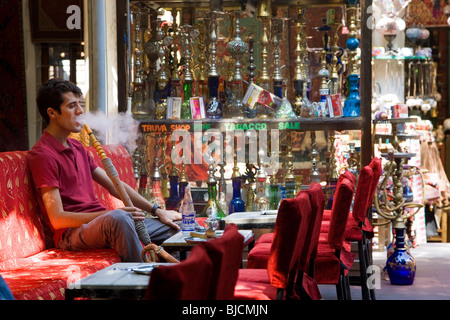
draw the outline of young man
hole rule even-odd
[[[38,110],[48,125],[42,136],[29,152],[27,158],[36,189],[41,196],[39,203],[43,213],[54,234],[53,239],[55,246],[62,249],[79,251],[89,249],[111,247],[117,251],[123,261],[142,261],[141,255],[142,247],[134,226],[134,220],[143,220],[153,242],[159,244],[179,230],[181,214],[172,210],[163,210],[151,204],[131,187],[124,183],[125,189],[134,205],[111,211],[100,204],[94,193],[93,179],[107,189],[112,195],[119,197],[116,189],[104,170],[96,165],[79,140],[68,138],[71,132],[77,133],[81,131],[82,125],[80,117],[84,112],[79,103],[83,93],[74,83],[60,79],[51,79],[42,85],[38,93],[37,102]],[[142,209],[155,215],[160,219],[146,219]]]

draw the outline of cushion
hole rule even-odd
[[[211,278],[213,266],[213,264],[207,253],[207,249],[200,243],[191,250],[187,259],[177,264],[168,266],[161,266],[153,270],[149,281],[149,285],[146,291],[145,299],[150,300],[206,300],[208,297]]]
[[[255,246],[261,243],[265,243],[267,242],[271,243],[273,240],[273,232],[267,232],[269,233],[262,234],[255,242]]]
[[[39,206],[35,196],[33,184],[26,160],[26,152],[18,151],[13,152],[6,152],[0,153],[0,192],[1,196],[0,207],[0,263],[8,260],[24,258],[42,251],[46,249],[46,241],[44,233],[44,227],[37,213],[39,212]]]
[[[59,300],[64,299],[65,293],[65,288],[70,284],[84,277],[102,269],[114,263],[120,262],[120,259],[116,251],[112,249],[100,249],[81,251],[66,251],[58,249],[50,249],[21,260],[22,266],[1,270],[0,272],[15,298],[19,300]]]
[[[247,268],[250,269],[267,269],[267,263],[270,255],[270,251],[272,243],[273,242],[264,242],[256,245],[252,248],[248,254],[247,259]]]
[[[209,293],[207,299],[210,300],[229,300],[233,299],[235,285],[238,278],[238,272],[242,262],[242,257],[244,241],[244,237],[239,233],[238,228],[235,224],[229,224],[226,227],[222,236],[216,239],[203,243],[213,264],[212,279],[217,279],[217,281],[211,281]]]

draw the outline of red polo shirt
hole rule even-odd
[[[72,212],[93,212],[107,210],[104,206],[100,204],[95,194],[92,176],[91,172],[98,166],[88,154],[84,147],[78,140],[69,138],[66,143],[71,147],[67,148],[60,142],[45,130],[40,139],[27,154],[28,165],[31,171],[34,183],[39,195],[41,194],[40,188],[45,187],[55,187],[59,189],[64,210]],[[43,204],[42,197],[38,196],[39,204],[45,220],[49,225],[54,233],[53,240],[56,248],[62,235],[67,229],[54,229],[49,220],[45,208]]]

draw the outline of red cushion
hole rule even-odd
[[[276,300],[277,288],[273,287],[266,283],[261,282],[245,281],[238,280],[236,284],[235,290],[234,292],[235,300]]]
[[[228,300],[233,299],[235,285],[238,278],[238,271],[241,265],[244,240],[243,236],[239,232],[237,226],[234,224],[230,224],[226,226],[223,235],[219,238],[203,243],[213,264],[212,279],[217,279],[217,281],[212,281],[210,287],[208,296],[208,300]]]
[[[212,274],[213,264],[211,260],[208,256],[206,248],[200,244],[192,249],[187,259],[177,264],[168,266],[161,266],[153,270],[150,279],[148,287],[145,295],[145,299],[152,300],[205,300],[209,297],[207,288],[209,288]]]
[[[84,277],[102,269],[114,263],[120,262],[120,259],[116,251],[111,249],[100,249],[80,251],[66,251],[58,249],[51,249],[21,260],[22,266],[1,270],[0,272],[17,300],[57,300],[64,299],[65,289],[68,285]]]
[[[261,243],[271,243],[273,240],[273,232],[269,232],[269,233],[262,234],[255,242],[255,245],[257,245]]]
[[[266,242],[262,243],[256,244],[248,254],[247,261],[247,268],[250,269],[267,269],[267,263],[270,255],[270,251],[272,243],[270,242]]]
[[[34,193],[33,183],[26,159],[26,152],[20,151],[13,152],[4,152],[0,153],[0,190],[1,194],[0,207],[0,263],[8,260],[24,258],[42,251],[46,249],[46,241],[44,233],[44,227],[39,217],[39,206]]]
[[[258,282],[270,284],[269,273],[268,275],[267,269],[250,269],[246,268],[248,269],[239,269],[239,278],[238,276],[239,281],[250,282]]]

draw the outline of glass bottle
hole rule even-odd
[[[181,119],[192,119],[191,109],[190,102],[190,98],[192,97],[193,87],[193,81],[186,81],[183,85],[184,96],[183,101],[181,108]]]
[[[172,163],[172,169],[169,176],[170,190],[170,194],[166,201],[166,208],[169,210],[178,210],[180,206],[181,200],[179,193],[178,186],[179,188],[179,177],[177,171],[176,173],[176,168]]]
[[[208,79],[209,91],[209,98],[208,102],[206,106],[206,114],[208,118],[213,119],[218,119],[222,118],[223,114],[222,113],[223,106],[218,96],[219,78],[220,77],[209,77]]]
[[[345,101],[344,104],[343,113],[344,117],[359,117],[360,115],[360,107],[359,84],[359,78],[358,74],[350,74],[348,77],[349,84],[350,88],[350,93],[348,97]]]
[[[229,207],[229,212],[230,214],[236,212],[245,212],[245,202],[242,200],[241,195],[241,185],[242,181],[240,176],[237,176],[232,178],[233,186],[233,197],[230,202]]]
[[[193,201],[190,188],[191,187],[187,186],[184,195],[181,207],[182,219],[182,232],[183,236],[189,236],[191,232],[195,231],[195,219],[196,213],[194,207]]]

